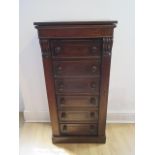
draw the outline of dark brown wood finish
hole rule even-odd
[[[75,79],[71,78],[57,78],[59,79],[55,79],[55,90],[57,94],[62,93],[67,94],[84,93],[91,94],[89,93],[99,94],[99,89],[100,87],[99,82],[100,82],[99,78],[73,78]]]
[[[51,42],[51,46],[53,53],[53,58],[83,58],[87,57],[92,58],[99,58],[101,54],[102,44],[102,39],[62,39],[58,39],[56,40],[52,40]]]
[[[60,124],[60,130],[62,134],[63,135],[82,136],[82,135],[87,136],[87,135],[91,136],[93,135],[97,135],[97,128],[98,130],[97,124]]]
[[[60,122],[71,121],[75,121],[73,122],[79,121],[83,122],[84,121],[94,121],[98,120],[98,111],[93,110],[85,111],[80,111],[76,110],[68,111],[69,110],[61,111],[60,109],[59,114],[59,120]]]
[[[98,60],[79,60],[77,61],[56,61],[53,63],[55,75],[55,77],[89,77],[91,76],[96,77],[100,77],[100,61]]]
[[[105,134],[106,121],[107,111],[108,92],[109,88],[109,80],[110,72],[111,56],[111,52],[113,40],[112,39],[112,35],[111,37],[107,37],[103,38],[103,49],[102,58],[101,73],[102,81],[101,79],[100,96],[100,102],[99,106],[100,104],[99,113],[99,129],[98,127],[99,131],[98,132],[99,136],[104,136]]]
[[[43,61],[44,71],[46,85],[48,100],[50,115],[51,120],[52,124],[52,127],[53,131],[52,131],[54,136],[59,136],[60,134],[58,122],[58,119],[57,108],[55,95],[54,91],[55,93],[54,82],[53,77],[50,75],[54,72],[53,71],[52,67],[48,67],[51,66],[52,66],[52,59],[49,59],[49,57],[44,57],[44,53],[48,53],[50,51],[49,44],[49,40],[40,40],[40,44],[42,48]]]
[[[38,31],[40,38],[53,38],[51,37],[58,38],[83,38],[81,37],[86,38],[99,38],[103,36],[110,36],[114,33],[113,32],[112,30],[113,26],[106,26],[108,25],[104,26],[96,25],[98,26],[89,26],[75,27],[77,26],[64,27],[62,26],[58,28],[57,26],[55,27],[47,27],[39,28]],[[82,34],[81,32],[82,30]]]
[[[63,134],[60,138],[60,136],[56,137],[52,137],[53,143],[105,143],[106,141],[106,137],[104,136],[86,136],[88,135],[84,136],[86,135],[80,136],[63,136]]]
[[[53,135],[52,139],[54,143],[61,142],[88,142],[105,143],[106,139],[105,133],[107,109],[108,93],[110,72],[111,54],[113,39],[113,30],[116,26],[117,21],[100,21],[95,22],[43,22],[33,23],[38,30],[38,34],[42,51],[44,69],[49,107],[52,124]]]
[[[58,94],[57,99],[57,103],[59,108],[68,108],[75,107],[73,108],[77,107],[76,108],[80,107],[78,108],[84,107],[82,108],[87,107],[85,108],[92,107],[98,107],[98,103],[99,101],[98,96],[93,96],[95,95],[89,96],[69,96],[65,95],[67,96],[61,96],[63,95],[59,96]]]

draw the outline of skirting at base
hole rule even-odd
[[[68,137],[70,136],[64,137],[66,136],[62,137],[63,136],[59,137],[52,137],[52,138],[53,143],[105,143],[106,141],[106,137],[104,136],[97,137],[97,136],[88,137],[86,136],[80,136],[82,137],[78,136],[74,136]]]

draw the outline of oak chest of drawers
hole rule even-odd
[[[116,26],[116,21],[100,21],[95,22],[38,22],[34,24],[37,29],[41,48],[42,55],[48,100],[50,114],[52,126],[52,132],[53,136],[52,139],[54,143],[61,142],[98,142],[105,143],[106,138],[105,133],[106,122],[107,104],[108,96],[109,78],[110,72],[111,52],[113,40],[113,31]]]

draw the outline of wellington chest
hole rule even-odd
[[[111,57],[112,55],[113,31],[116,26],[117,21],[96,21],[90,22],[39,22],[33,23],[38,31],[38,35],[41,49],[47,93],[52,129],[52,139],[54,143],[63,142],[63,143],[72,142],[84,142],[105,143],[106,139],[105,129],[106,127],[106,120],[108,96],[109,81]]]

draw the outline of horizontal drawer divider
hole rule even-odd
[[[87,111],[92,110],[97,110],[98,111],[99,110],[98,107],[87,107],[89,106],[85,107],[81,106],[82,107],[78,106],[80,107],[58,107],[58,110],[61,110],[66,111],[64,110],[69,111],[67,110],[72,111],[86,111],[89,110]]]
[[[70,79],[76,78],[74,79],[79,78],[77,79],[82,78],[100,78],[100,76],[93,75],[87,76],[80,75],[76,76],[56,76],[55,74],[54,79],[60,78],[59,79],[67,78],[68,79],[72,78]]]
[[[65,59],[66,60],[60,61],[65,63],[66,62],[74,62],[72,63],[77,62],[81,64],[82,63],[86,64],[92,62],[96,62],[101,63],[101,60],[100,59],[96,60],[93,61],[88,59],[89,60],[80,60],[82,59],[76,60],[70,59],[69,61]],[[58,60],[54,60],[56,61],[52,61],[55,62],[60,62]]]
[[[58,57],[52,57],[53,61],[60,61],[58,60],[63,61],[67,61],[80,60],[101,60],[101,56],[91,56],[89,57],[62,57],[56,58]]]
[[[81,92],[83,93],[77,92],[79,93],[68,92],[64,93],[66,92],[61,93],[57,92],[56,91],[56,95],[71,95],[69,96],[76,95],[99,95],[101,93],[99,92],[91,93]]]
[[[90,121],[60,121],[59,119],[59,124],[98,124],[98,120],[92,121],[94,120]]]
[[[91,95],[87,94],[89,95],[82,94],[82,95],[78,93],[79,94],[74,94],[72,95],[79,96],[95,96],[100,97],[100,95],[95,95],[92,93]],[[63,94],[65,95],[62,94],[61,96],[67,96],[65,97],[69,96],[73,96],[69,94],[67,95]]]

